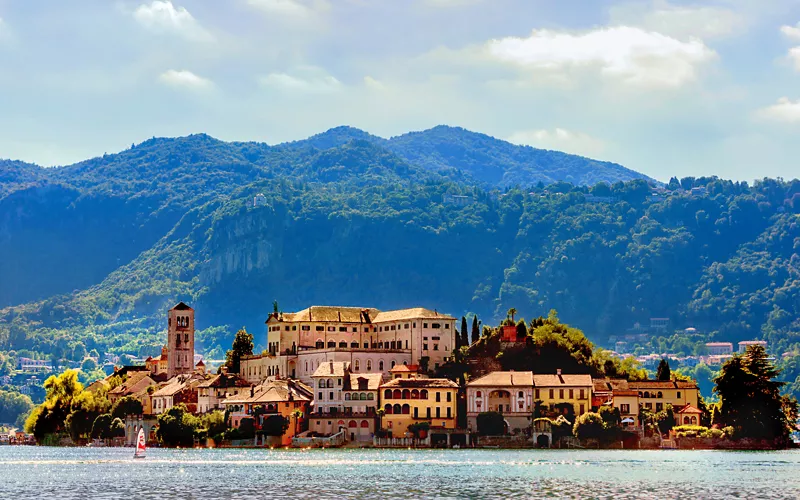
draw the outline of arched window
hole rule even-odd
[[[396,363],[393,359],[391,362],[391,368],[394,368],[396,364]]]
[[[663,398],[663,393],[660,391],[658,391],[657,396],[657,398]]]
[[[356,341],[352,341],[350,345],[350,347],[355,349],[359,347],[359,343]]]
[[[349,401],[351,400],[351,396],[350,393],[345,393],[344,399],[345,401]]]
[[[374,400],[374,394],[372,393],[367,393],[367,400]]]
[[[416,389],[415,389],[411,391],[411,399],[419,399],[419,391]]]
[[[400,404],[395,404],[393,407],[393,413],[396,414],[402,414],[402,408]]]
[[[325,380],[324,379],[320,379],[319,382],[319,387],[321,388],[325,388],[326,386]]]
[[[644,398],[650,398],[650,395],[649,391],[645,391],[644,394]]]
[[[476,398],[480,398],[482,397],[482,393],[481,391],[477,391],[476,394]]]
[[[393,408],[391,404],[386,404],[384,408],[384,413],[388,415],[394,413],[392,412]]]
[[[384,393],[384,399],[392,399],[392,390],[390,389],[386,389]]]
[[[358,425],[356,421],[351,421],[348,423],[348,427],[351,428],[357,428],[357,424]]]
[[[305,371],[308,372],[308,363],[306,360],[305,365]]]
[[[333,340],[327,342],[329,343],[327,344],[328,348],[335,348],[336,346],[336,345],[335,341],[331,341]]]
[[[360,424],[360,427],[363,428],[369,428],[369,422],[366,420],[362,420]]]
[[[347,348],[347,342],[345,341],[340,341],[339,344],[339,348]]]
[[[372,362],[371,360],[367,360],[367,371],[371,371],[372,367]]]
[[[410,399],[410,390],[408,389],[404,389],[402,392],[402,399]]]
[[[427,400],[428,398],[428,392],[426,389],[422,389],[420,393],[420,399]]]
[[[367,399],[367,394],[365,393],[361,393],[360,395],[360,399],[366,401]]]
[[[518,398],[524,398],[524,395],[523,391],[519,391],[518,394]]]
[[[693,416],[691,418],[691,423],[692,425],[696,425],[697,423],[697,417]]]
[[[328,388],[332,388],[334,387],[334,383],[333,379],[328,379],[327,382],[327,386]]]
[[[690,424],[690,420],[688,416],[685,416],[684,419],[683,423],[686,425]]]
[[[395,389],[393,392],[392,400],[393,399],[401,399],[402,397],[402,393],[399,389]]]
[[[323,349],[325,345],[323,340],[319,339],[316,342],[316,348],[321,349],[322,347]]]
[[[355,360],[354,367],[355,371],[359,371],[359,369],[360,365],[359,360]]]
[[[410,405],[408,404],[404,404],[402,407],[402,414],[410,414]]]
[[[380,360],[379,363],[379,371],[383,371],[384,369],[384,364],[383,360]]]

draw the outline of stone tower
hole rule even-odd
[[[168,351],[168,377],[171,378],[177,375],[194,373],[194,335],[195,331],[194,320],[194,310],[183,302],[181,302],[169,310],[167,347]]]

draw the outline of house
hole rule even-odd
[[[202,382],[197,385],[197,404],[199,413],[207,413],[221,408],[221,401],[229,397],[238,395],[244,393],[248,393],[253,385],[236,374],[231,374],[224,372]]]
[[[382,382],[381,373],[363,374],[353,374],[350,363],[330,362],[320,366],[312,376],[315,397],[314,404],[314,411],[309,417],[309,430],[324,435],[331,435],[345,430],[348,440],[370,440],[375,430],[375,420],[379,397],[378,390]]]
[[[483,376],[469,382],[466,388],[467,410],[467,418],[468,428],[477,429],[477,417],[480,413],[489,412],[497,412],[502,413],[509,430],[517,428],[526,428],[530,426],[534,402],[534,374],[530,371],[519,372],[511,371],[496,371]]]
[[[631,381],[628,383],[630,390],[637,391],[640,405],[646,409],[656,412],[665,409],[667,404],[671,404],[675,411],[688,405],[690,405],[696,408],[699,406],[699,389],[694,381],[682,381],[674,380],[666,381],[648,380],[646,381]]]
[[[610,406],[619,410],[622,428],[630,427],[634,428],[638,426],[639,401],[638,392],[630,388],[627,380],[621,379],[593,379],[592,409],[595,411],[601,406]]]
[[[710,342],[705,344],[705,346],[709,355],[729,355],[733,353],[733,344],[730,342]]]
[[[694,406],[690,405],[687,405],[675,412],[676,425],[700,425],[703,412]]]
[[[539,403],[553,411],[560,411],[566,414],[570,413],[565,405],[572,405],[572,413],[577,416],[587,412],[591,409],[593,382],[590,375],[564,375],[559,368],[555,375],[543,374],[533,374],[534,390],[534,401]]]
[[[156,357],[148,357],[145,361],[145,365],[152,374],[157,375],[166,374],[168,370],[168,361],[169,351],[167,346],[163,346],[160,355]]]
[[[413,378],[421,378],[425,376],[424,374],[419,374],[420,370],[418,365],[397,365],[389,370],[390,378],[406,378],[404,379]]]
[[[150,372],[146,371],[138,371],[129,373],[124,381],[116,387],[108,391],[107,395],[110,403],[115,404],[119,399],[139,393],[151,386],[154,386],[158,383],[150,377]]]
[[[747,347],[752,346],[762,346],[765,350],[767,346],[767,342],[762,340],[753,340],[751,341],[744,341],[738,342],[738,353],[742,353],[746,352]]]
[[[288,379],[268,380],[257,386],[251,388],[249,392],[245,392],[225,399],[221,403],[230,416],[229,425],[234,428],[238,428],[244,418],[254,418],[257,429],[261,427],[267,418],[275,415],[279,415],[286,419],[289,426],[280,441],[282,446],[290,445],[293,437],[301,431],[305,425],[313,400],[312,388],[299,381]]]
[[[193,413],[197,412],[198,399],[197,386],[204,381],[204,377],[194,374],[192,375],[179,375],[171,379],[164,385],[152,394],[152,413],[157,415],[164,413],[171,408],[179,404],[184,404],[189,412]]]
[[[383,427],[391,433],[393,437],[404,437],[410,424],[425,422],[430,422],[431,428],[453,429],[456,427],[457,397],[458,385],[454,382],[447,379],[421,378],[394,378],[380,386],[381,404],[384,411],[382,422]]]

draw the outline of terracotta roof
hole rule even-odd
[[[454,320],[456,319],[454,317],[424,308],[411,308],[407,309],[397,310],[391,311],[379,312],[373,321],[376,323],[385,322],[415,319],[431,319]]]
[[[350,363],[348,362],[322,362],[312,375],[312,377],[344,377],[349,369]]]
[[[638,391],[632,390],[614,390],[613,392],[613,396],[615,397],[620,396],[620,397],[629,396],[638,396]]]
[[[407,379],[395,378],[380,386],[382,388],[450,388],[457,389],[458,385],[454,382],[448,379],[428,379],[424,378],[418,379]]]
[[[194,377],[180,376],[176,376],[169,380],[165,385],[151,395],[154,397],[172,396],[186,389],[195,389],[203,380]]]
[[[431,319],[456,320],[454,317],[421,307],[388,311],[382,311],[372,308],[334,306],[312,306],[294,313],[281,313],[276,320],[280,322],[323,322],[346,323],[362,323],[366,324],[415,319]],[[277,318],[271,314],[267,322],[273,321]]]
[[[407,365],[403,364],[401,365],[397,365],[390,369],[388,373],[405,373],[410,372],[415,373],[419,371],[419,365]]]
[[[483,376],[471,381],[466,385],[470,387],[519,386],[534,387],[534,377],[533,372],[529,371],[516,372],[514,371],[496,371]]]
[[[200,359],[196,365],[197,366],[205,366],[205,365],[202,359],[201,360]]]
[[[311,388],[296,380],[281,379],[279,380],[269,380],[251,389],[251,393],[246,391],[237,395],[225,399],[221,404],[242,404],[246,403],[251,404],[283,402],[292,401],[309,402],[313,400],[313,393]]]
[[[677,412],[678,414],[691,413],[701,414],[704,413],[700,410],[689,404],[684,407]]]
[[[704,345],[707,347],[728,347],[728,346],[732,347],[734,345],[730,342],[709,342]]]
[[[253,385],[235,374],[219,374],[206,381],[200,383],[197,387],[200,388],[212,388],[210,387],[218,388],[241,387],[248,387]]]
[[[357,374],[351,373],[349,379],[346,379],[344,390],[349,390],[353,391],[362,390],[377,390],[380,386],[382,382],[382,374],[378,373],[373,373]],[[365,379],[367,382],[367,389],[359,389],[359,379]]]
[[[629,385],[627,380],[623,379],[611,379],[606,378],[602,379],[593,379],[594,391],[598,392],[607,391],[614,391],[615,393],[619,391],[625,391],[629,389]]]
[[[564,375],[546,374],[540,375],[536,374],[533,375],[534,381],[534,385],[538,387],[576,387],[593,386],[591,375]]]
[[[121,384],[108,392],[109,395],[118,395],[123,396],[132,394],[141,390],[156,383],[150,376],[150,372],[131,372],[127,379]]]
[[[181,301],[172,308],[171,310],[193,310],[193,309],[182,301]]]
[[[668,381],[649,380],[645,381],[629,381],[629,387],[636,390],[641,389],[697,389],[697,386],[695,382],[681,381]]]

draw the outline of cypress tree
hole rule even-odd
[[[465,316],[462,316],[461,329],[461,340],[460,344],[463,346],[469,346],[469,338],[467,322]]]
[[[480,332],[478,326],[478,321],[477,316],[476,314],[473,318],[471,337],[472,343],[474,343],[478,341],[480,336]]]
[[[671,370],[669,364],[665,358],[662,358],[658,366],[657,371],[657,380],[662,381],[669,381],[671,378]]]

